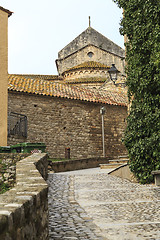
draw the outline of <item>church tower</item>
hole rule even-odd
[[[91,27],[90,20],[89,18],[89,27],[71,42],[61,50],[58,54],[58,58],[56,61],[57,68],[59,75],[63,77],[65,83],[74,84],[84,87],[98,88],[102,86],[106,83],[112,88],[113,82],[111,82],[110,77],[108,71],[114,63],[120,75],[118,82],[124,82],[125,70],[125,51],[120,47],[109,39],[101,34]]]

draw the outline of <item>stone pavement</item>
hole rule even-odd
[[[102,169],[97,168],[95,169],[81,170],[77,171],[53,174],[49,174],[48,182],[49,184],[49,210],[50,232],[50,240],[55,239],[64,240],[66,239],[93,240],[160,240],[160,188],[153,185],[140,185],[136,183],[132,183],[126,180],[111,176],[107,174],[107,169],[102,170]]]

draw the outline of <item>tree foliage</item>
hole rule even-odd
[[[126,59],[127,65],[126,69],[128,92],[129,99],[132,103],[130,113],[127,122],[127,128],[125,133],[124,142],[128,150],[130,159],[130,167],[141,183],[150,183],[153,179],[151,174],[151,170],[160,169],[160,0],[114,0],[118,5],[120,7],[124,9],[124,16],[121,22],[121,26],[120,31],[122,35],[126,35],[128,39],[126,46]]]

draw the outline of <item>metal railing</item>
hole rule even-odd
[[[10,112],[8,116],[8,136],[15,135],[21,136],[27,138],[27,116],[25,116],[25,115],[13,112]]]

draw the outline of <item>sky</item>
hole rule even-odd
[[[0,0],[0,6],[1,6],[13,12],[12,16],[8,20],[8,72],[16,74],[51,74],[56,75],[57,71],[55,61],[58,57],[58,52],[73,40],[89,26],[89,16],[91,16],[91,27],[99,32],[123,48],[124,48],[124,38],[119,34],[120,21],[122,17],[122,9],[119,9],[117,5],[111,0]]]

